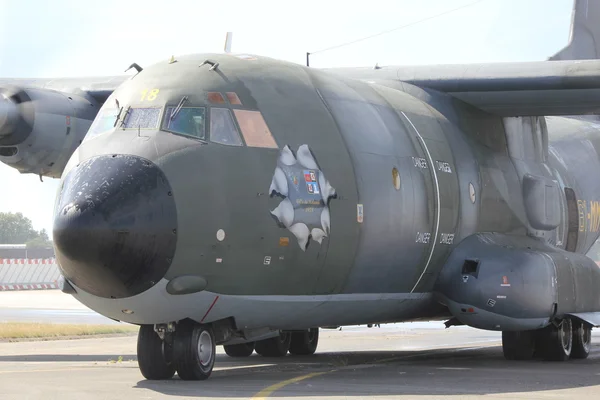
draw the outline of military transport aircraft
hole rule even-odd
[[[446,326],[461,325],[502,332],[504,356],[509,359],[541,358],[562,361],[589,356],[592,327],[600,326],[600,268],[585,255],[600,233],[600,125],[579,116],[600,114],[600,2],[575,1],[570,44],[550,60],[535,62],[437,66],[316,69],[260,56],[228,53],[172,57],[123,77],[52,80],[2,80],[0,139],[2,160],[18,170],[62,179],[55,206],[54,238],[57,258],[63,275],[62,290],[106,317],[140,325],[137,348],[140,371],[148,379],[207,379],[213,369],[216,345],[223,345],[229,356],[311,354],[317,349],[319,328],[416,320],[446,320]]]

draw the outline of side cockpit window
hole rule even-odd
[[[205,127],[206,123],[205,108],[201,107],[182,107],[174,114],[177,107],[170,106],[166,108],[165,118],[163,124],[163,130],[175,133],[192,136],[201,139],[205,139]]]
[[[277,145],[261,113],[257,111],[235,109],[234,112],[238,122],[247,146],[252,147],[277,148]]]
[[[88,131],[86,135],[86,139],[99,135],[108,131],[115,128],[115,124],[119,111],[118,109],[114,108],[103,108],[98,114],[94,120]]]
[[[210,121],[210,138],[212,142],[229,145],[242,146],[243,144],[238,131],[232,117],[231,110],[224,108],[216,108],[211,108]]]

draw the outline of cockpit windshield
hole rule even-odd
[[[160,108],[130,108],[127,113],[124,120],[122,128],[127,129],[156,129],[158,126],[158,122],[160,118]]]
[[[175,133],[196,137],[201,139],[205,139],[205,108],[201,107],[181,107],[172,119],[173,112],[177,107],[171,106],[167,107],[163,124],[163,130]]]

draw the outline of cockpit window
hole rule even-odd
[[[117,108],[103,108],[98,114],[89,129],[86,135],[86,139],[99,135],[112,129],[114,129],[114,125],[119,111]]]
[[[250,147],[278,148],[278,147],[261,113],[258,111],[243,110],[237,109],[234,112],[246,143]]]
[[[128,111],[123,123],[122,128],[129,129],[155,129],[158,127],[158,123],[160,115],[160,108],[130,108]]]
[[[163,130],[169,131],[175,133],[192,136],[202,139],[205,139],[205,108],[201,107],[182,107],[175,115],[173,119],[171,119],[173,112],[177,107],[171,106],[166,108],[165,118],[163,124]]]
[[[210,121],[210,138],[212,142],[229,145],[240,146],[244,145],[242,141],[233,120],[232,115],[230,110],[225,108],[215,108],[211,108]]]

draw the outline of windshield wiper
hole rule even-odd
[[[173,111],[170,117],[171,122],[179,112],[183,106],[184,104],[188,99],[187,95],[186,97],[185,95],[180,101],[176,108]]]

